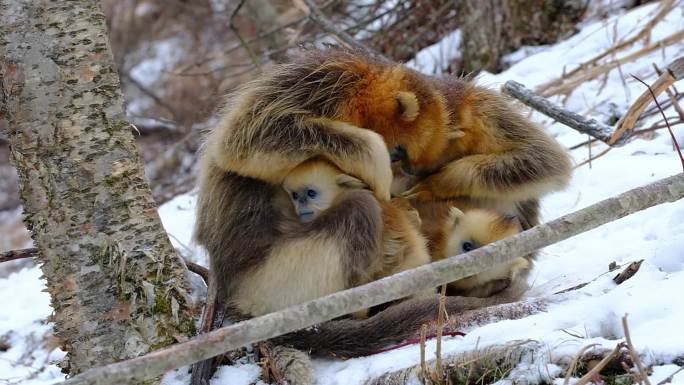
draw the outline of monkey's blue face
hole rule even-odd
[[[308,187],[308,186],[301,189],[290,192],[290,197],[293,203],[297,215],[302,221],[307,222],[313,220],[321,209],[321,206],[323,195],[320,190],[314,187]]]
[[[461,243],[461,249],[463,253],[465,253],[475,249],[479,247],[478,246],[476,242],[472,240],[466,240]]]

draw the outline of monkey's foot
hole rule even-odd
[[[282,346],[274,346],[270,351],[272,361],[274,365],[282,375],[283,379],[287,381],[289,385],[309,385],[313,384],[313,370],[310,356],[306,353],[300,350],[295,349]]]

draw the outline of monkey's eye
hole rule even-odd
[[[468,252],[476,248],[475,244],[473,242],[469,241],[464,241],[462,244],[462,249],[464,252]]]
[[[394,162],[406,159],[408,155],[406,150],[404,146],[398,145],[393,148],[390,152],[390,158],[391,162]]]
[[[299,196],[298,196],[297,192],[292,192],[291,195],[294,200],[297,200]]]
[[[311,189],[307,189],[306,193],[309,198],[315,198],[318,194],[315,190]]]

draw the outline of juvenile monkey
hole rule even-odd
[[[506,215],[487,209],[473,209],[462,211],[455,207],[451,207],[445,225],[447,234],[444,251],[438,250],[432,258],[440,259],[468,252],[485,245],[521,232],[521,226],[516,216]],[[518,257],[512,261],[502,264],[493,266],[484,272],[449,283],[448,288],[448,294],[469,297],[488,297],[510,287],[512,283],[518,283],[519,277],[528,275],[531,264],[526,257]]]
[[[299,165],[286,176],[283,182],[283,187],[289,197],[294,214],[303,222],[312,222],[324,212],[348,197],[351,192],[368,189],[367,185],[360,180],[347,174],[331,163],[322,159],[312,159]],[[396,198],[389,202],[380,202],[383,223],[382,246],[382,257],[377,259],[377,263],[368,269],[364,283],[431,262],[427,249],[426,242],[420,232],[420,221],[417,211],[402,198]]]
[[[359,179],[346,174],[336,166],[322,159],[314,159],[303,162],[285,176],[282,185],[289,198],[296,217],[303,222],[309,222],[315,219],[324,211],[338,203],[351,191],[368,189],[367,185]]]

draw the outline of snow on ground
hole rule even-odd
[[[552,357],[572,357],[580,348],[593,343],[611,349],[623,336],[621,317],[628,313],[632,339],[646,364],[655,366],[650,380],[655,385],[678,369],[671,363],[674,358],[684,356],[684,307],[679,297],[684,293],[684,200],[648,209],[547,248],[541,254],[532,277],[533,295],[553,292],[583,282],[592,282],[553,306],[546,312],[515,320],[502,321],[472,330],[465,337],[445,338],[442,352],[450,354],[522,339],[531,339],[543,343]],[[651,139],[638,139],[576,170],[568,190],[545,197],[542,207],[544,219],[550,220],[627,190],[681,172],[679,161],[665,130]],[[555,77],[612,46],[615,42],[637,33],[657,8],[658,4],[650,4],[605,20],[586,23],[578,34],[553,46],[522,49],[506,58],[513,65],[500,75],[482,74],[479,83],[495,87],[508,80],[516,80],[531,88]],[[51,330],[44,321],[51,312],[48,295],[39,291],[44,287],[36,267],[20,271],[0,280],[0,289],[13,295],[0,297],[0,336],[8,335],[11,349],[0,354],[0,382],[20,382],[48,360],[58,359],[63,353],[39,347],[33,342]],[[628,76],[632,73],[651,83],[654,79],[652,62],[662,67],[684,53],[684,42],[654,52],[620,68],[625,77],[624,83],[618,70],[612,71],[606,79],[600,78],[581,85],[564,101],[566,108],[603,120],[609,117],[612,109],[623,113],[645,88]],[[316,360],[314,364],[319,385],[361,385],[370,377],[417,364],[419,357],[418,346],[410,346],[374,356],[343,361]],[[173,236],[174,245],[201,263],[206,263],[206,258],[191,242],[195,195],[188,194],[178,197],[159,209],[166,228]],[[220,368],[211,385],[247,385],[258,379],[259,371],[257,365],[246,363],[240,366]],[[538,362],[530,367],[520,366],[515,372],[531,384],[562,374],[557,366]],[[571,146],[586,140],[585,136],[535,113],[533,118],[543,124],[564,145]],[[684,28],[684,10],[681,6],[652,30],[650,41],[655,41]],[[611,281],[614,273],[606,274],[609,263],[614,261],[621,265],[645,259],[640,270],[633,278],[618,287]],[[440,52],[437,45],[421,53],[419,67],[430,71],[440,65],[425,58],[453,57],[454,52]],[[55,366],[47,366],[25,384],[49,384],[62,377]],[[187,384],[187,369],[170,372],[165,379],[166,385]],[[577,164],[588,158],[584,147],[572,152]],[[684,371],[672,379],[672,384],[684,384]],[[621,57],[642,47],[641,43],[616,55]],[[644,128],[661,119],[656,116],[642,123]],[[432,357],[435,342],[429,341],[428,358]],[[596,154],[605,148],[597,144],[591,151]],[[682,126],[676,126],[677,135],[684,138]],[[671,108],[665,115],[672,116],[676,113]],[[449,39],[458,39],[455,32]]]

